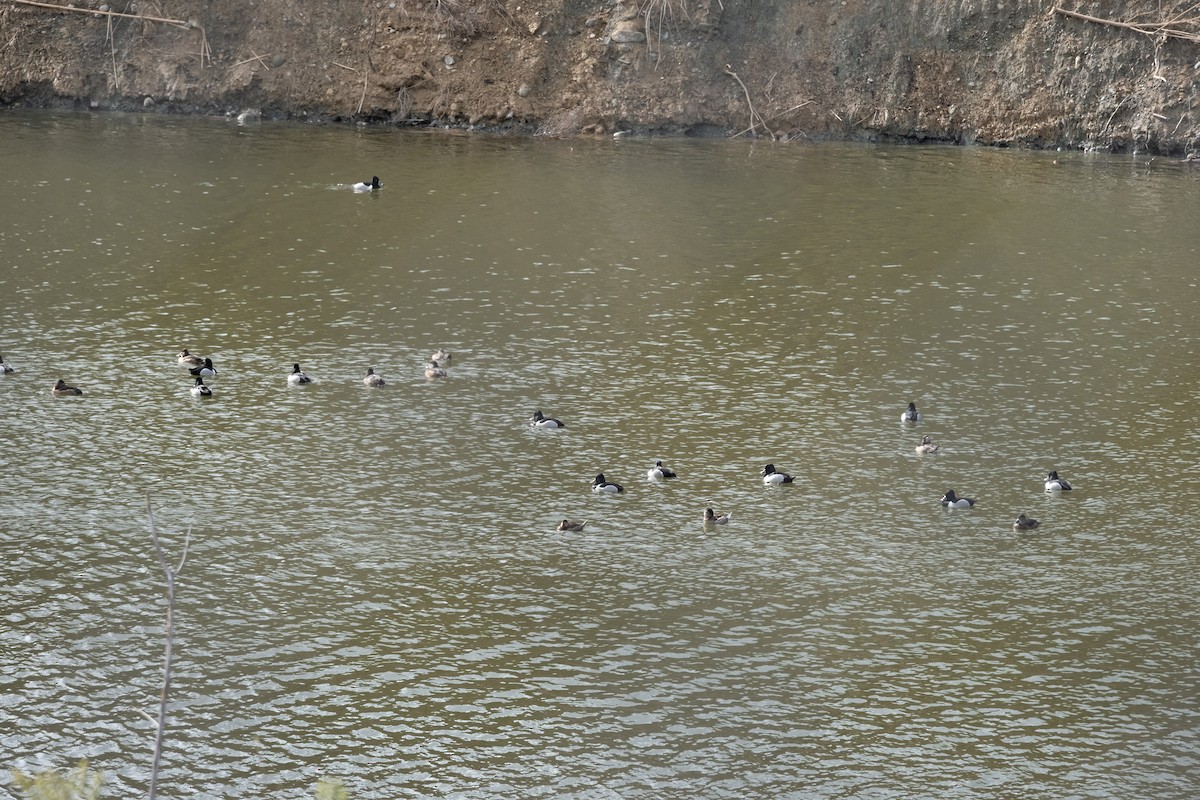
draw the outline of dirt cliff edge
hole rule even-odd
[[[300,0],[127,0],[111,4],[88,0],[66,8],[9,0],[0,6],[0,104],[236,115],[252,108],[268,117],[407,125],[441,125],[553,135],[627,132],[950,142],[1190,155],[1200,147],[1195,110],[1200,63],[1200,20],[1187,19],[1188,3],[1171,13],[1158,1],[1065,5],[1027,0],[931,0],[925,3],[809,0],[401,0],[311,3]]]

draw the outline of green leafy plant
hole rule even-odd
[[[100,790],[103,783],[103,777],[100,773],[90,771],[87,759],[82,759],[76,768],[64,774],[54,770],[49,770],[34,776],[28,776],[18,770],[13,770],[13,782],[16,787],[27,800],[95,800],[100,797]]]

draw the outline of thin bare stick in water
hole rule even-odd
[[[164,669],[156,734],[153,751],[153,759],[148,796],[149,800],[155,800],[157,780],[160,768],[163,741],[166,725],[167,708],[172,670],[172,655],[174,635],[173,620],[173,611],[175,579],[185,564],[190,541],[191,527],[188,528],[182,553],[178,566],[172,569],[159,542],[149,493],[146,504],[151,538],[159,564],[165,576],[167,596],[167,612],[165,630],[165,646]]]

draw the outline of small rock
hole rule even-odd
[[[590,28],[596,27],[601,23],[601,19],[597,17],[589,17],[585,22],[585,27]]]
[[[529,96],[533,89],[527,84],[522,84],[517,91],[518,95],[523,98]]]
[[[276,54],[272,59],[272,66],[276,68],[281,67],[287,61],[286,56],[280,54]]]
[[[618,43],[638,43],[646,41],[646,37],[643,32],[629,29],[620,29],[613,32],[611,36],[612,41]]]
[[[155,103],[152,97],[146,96],[143,101],[143,108],[150,108],[154,107]]]
[[[446,67],[452,67],[455,63],[455,59],[453,55],[447,54],[443,60]]]
[[[242,112],[237,115],[237,121],[241,124],[245,124],[249,122],[255,122],[261,120],[262,115],[261,110],[254,108],[242,110]]]

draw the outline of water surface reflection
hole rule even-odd
[[[13,114],[0,118],[5,142],[1,351],[19,372],[0,379],[7,440],[0,450],[4,692],[0,702],[0,748],[24,771],[90,758],[116,795],[143,793],[161,657],[162,598],[140,505],[151,490],[165,537],[177,553],[190,525],[193,544],[180,586],[178,659],[165,782],[177,796],[309,797],[319,775],[342,776],[355,797],[1112,797],[1190,798],[1197,783],[1195,552],[1196,391],[1194,174],[1181,167],[1059,154],[672,141],[519,141],[137,117]],[[174,354],[185,346],[217,362],[213,402],[194,402]],[[423,362],[440,345],[455,351],[450,379],[425,381]],[[763,487],[757,473],[768,460],[800,477],[793,487]],[[945,511],[936,500],[950,486],[981,501],[972,511]],[[1046,470],[1060,469],[1077,487],[1064,497],[1041,491]],[[699,517],[706,505],[734,513],[732,525],[705,531]],[[58,376],[85,388],[84,398],[56,400],[46,391]],[[561,432],[528,428],[535,407],[568,422]],[[619,498],[588,491],[599,471],[628,488]],[[1014,535],[1010,521],[1021,510],[1043,520],[1039,531]],[[643,480],[657,458],[681,473],[677,482]],[[346,185],[379,173],[384,191],[355,196]],[[289,388],[285,375],[297,360],[319,383]],[[589,519],[586,534],[554,534],[561,518]],[[910,399],[926,414],[917,427],[897,422]],[[923,433],[944,445],[933,457],[912,450]],[[367,366],[389,380],[381,391],[360,384]]]

